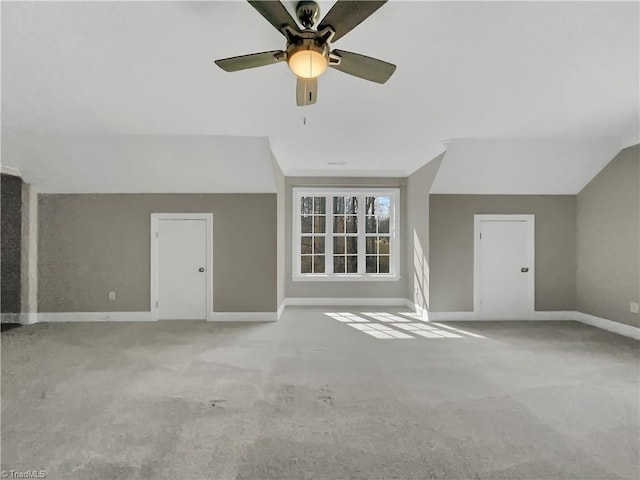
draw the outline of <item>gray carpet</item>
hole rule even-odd
[[[637,479],[639,475],[639,342],[572,322],[503,322],[424,324],[386,308],[395,316],[364,315],[362,309],[342,307],[338,309],[288,308],[279,323],[216,324],[201,322],[39,324],[2,333],[2,470],[45,470],[49,479],[489,479]],[[327,316],[323,312],[337,311],[355,314]]]

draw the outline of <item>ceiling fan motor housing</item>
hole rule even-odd
[[[287,57],[290,57],[294,54],[300,51],[307,50],[315,51],[320,54],[324,57],[328,59],[329,57],[329,48],[328,44],[321,39],[313,38],[303,38],[294,43],[290,43],[287,47]]]
[[[297,2],[296,7],[296,14],[299,20],[304,27],[308,29],[312,28],[318,20],[320,11],[319,7],[317,3],[313,1],[304,0]]]

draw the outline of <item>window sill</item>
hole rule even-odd
[[[392,282],[399,281],[401,277],[400,275],[387,274],[375,275],[365,275],[343,274],[345,275],[335,274],[326,275],[318,274],[320,275],[313,274],[315,275],[292,275],[292,282],[354,282],[352,281],[361,282]]]

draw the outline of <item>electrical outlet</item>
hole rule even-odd
[[[114,301],[116,299],[116,295],[115,291],[110,291],[108,295],[108,297],[110,301]]]
[[[639,304],[636,302],[632,302],[634,301],[630,302],[630,312],[633,313],[638,314],[639,312]]]

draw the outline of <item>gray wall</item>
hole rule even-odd
[[[407,179],[407,222],[405,232],[407,238],[406,263],[409,270],[407,278],[407,291],[406,298],[411,299],[419,312],[430,309],[429,262],[429,192],[444,157],[443,153],[412,174]]]
[[[403,226],[406,222],[406,200],[405,179],[401,178],[351,177],[286,177],[285,228],[285,264],[286,286],[285,293],[287,298],[351,298],[405,298],[406,294],[407,269],[406,264],[406,236]],[[315,187],[338,187],[342,186],[355,187],[400,187],[400,273],[401,277],[399,281],[357,282],[353,281],[335,282],[328,281],[310,282],[292,282],[292,188],[297,187]]]
[[[150,213],[213,213],[214,311],[276,311],[276,194],[78,194],[50,195],[40,194],[39,199],[39,288],[38,308],[41,312],[150,311]],[[108,293],[116,290],[116,301],[108,301]]]
[[[1,284],[0,295],[0,313],[21,313],[21,236],[22,214],[22,178],[2,173],[1,177],[0,224],[1,249],[0,268]]]
[[[640,146],[635,146],[621,151],[577,196],[577,309],[582,312],[633,326],[640,326],[639,314],[630,313],[629,302],[640,300]]]
[[[285,177],[278,163],[272,155],[273,168],[275,179],[277,198],[277,288],[277,307],[279,308],[284,300],[285,296],[285,288],[286,284],[285,279]]]
[[[576,230],[576,195],[430,195],[430,305],[432,311],[473,311],[474,231],[474,214],[535,214],[535,310],[548,311],[575,310]]]
[[[37,251],[38,237],[37,223],[38,221],[38,192],[33,186],[27,183],[23,183],[22,190],[22,231],[21,254],[21,291],[22,313],[37,312],[37,290],[38,276],[37,271],[38,255]]]

